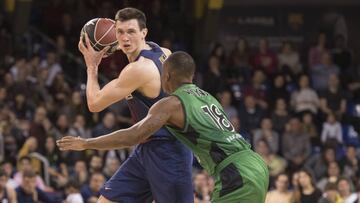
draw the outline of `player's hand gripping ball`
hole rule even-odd
[[[108,56],[115,52],[118,48],[118,42],[116,38],[115,23],[115,21],[111,19],[105,18],[96,18],[87,22],[83,27],[81,31],[81,37],[83,41],[84,45],[85,43],[85,32],[88,35],[90,44],[94,49],[96,51],[100,51],[104,49],[105,47],[109,46],[110,48],[104,56]]]

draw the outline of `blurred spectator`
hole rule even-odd
[[[321,134],[321,140],[323,144],[327,144],[329,145],[336,146],[343,143],[343,139],[342,130],[340,123],[337,120],[334,114],[330,113],[331,114],[328,114],[326,122],[323,123],[323,126]]]
[[[50,167],[54,167],[55,168],[59,167],[61,163],[63,163],[62,157],[60,156],[60,152],[58,148],[56,146],[54,137],[49,136],[46,138],[45,147],[45,151],[44,155],[47,159],[49,162]]]
[[[347,106],[346,101],[346,97],[344,91],[340,88],[339,79],[337,75],[332,73],[329,77],[328,83],[328,87],[320,97],[320,109],[324,115],[331,113],[335,114],[338,119],[342,118],[346,110]]]
[[[30,116],[32,108],[27,101],[25,95],[21,93],[19,93],[15,95],[15,102],[13,105],[12,112],[13,110],[15,114],[16,112],[16,117],[19,119],[28,119]]]
[[[279,134],[272,129],[272,122],[270,118],[266,118],[266,117],[261,120],[261,128],[259,129],[254,130],[253,137],[253,143],[258,143],[256,142],[260,139],[265,139],[268,143],[271,151],[276,154],[279,150]]]
[[[339,197],[339,192],[337,191],[337,187],[336,183],[330,182],[326,184],[323,195],[322,195],[321,199],[319,199],[318,203],[341,203],[343,202],[340,196]]]
[[[26,60],[24,57],[19,57],[16,61],[14,65],[10,68],[10,72],[14,80],[18,82],[21,81],[23,81],[23,77],[26,71],[27,71]]]
[[[272,152],[267,141],[265,139],[261,139],[254,143],[255,149],[255,150],[263,159],[268,166],[269,170],[270,178],[274,178],[275,177],[279,174],[285,171],[287,165],[286,160]]]
[[[277,175],[275,181],[275,189],[270,191],[267,193],[265,203],[291,203],[292,195],[293,195],[291,191],[288,189],[289,185],[289,180],[288,176],[284,173],[281,173]]]
[[[216,56],[218,58],[221,65],[224,65],[226,61],[225,61],[227,56],[226,55],[225,49],[223,45],[219,43],[216,43],[213,49],[212,50],[210,55],[212,56]]]
[[[258,105],[256,103],[254,96],[249,95],[244,97],[244,106],[241,106],[239,112],[239,116],[241,119],[241,126],[243,126],[243,130],[251,134],[254,129],[258,128],[261,120],[264,116],[264,110]]]
[[[268,105],[267,101],[267,94],[268,88],[266,82],[266,76],[262,70],[258,70],[254,71],[251,81],[252,82],[248,84],[243,86],[242,92],[244,96],[245,97],[249,95],[251,95],[255,98],[257,105],[264,109],[267,109]]]
[[[67,115],[69,120],[72,121],[74,121],[76,116],[79,115],[86,116],[90,117],[89,112],[87,108],[86,99],[85,101],[84,96],[82,96],[80,91],[73,91],[71,97],[71,101],[69,102],[64,106],[62,108],[60,111],[61,112],[66,115]]]
[[[317,181],[326,176],[327,173],[327,169],[329,165],[329,163],[336,161],[335,150],[334,148],[328,147],[324,147],[321,153],[315,154],[314,154],[307,160],[305,164],[305,168],[312,172],[312,173],[314,176],[314,180]]]
[[[346,146],[346,151],[345,156],[341,159],[339,163],[342,170],[344,176],[350,178],[350,179],[355,181],[359,176],[360,178],[360,163],[358,158],[356,154],[356,146],[354,145],[350,145]]]
[[[265,75],[271,76],[275,74],[277,70],[277,58],[275,54],[269,49],[269,44],[267,40],[263,38],[259,40],[259,49],[258,53],[254,56],[254,67],[262,70],[267,74]]]
[[[85,184],[89,179],[89,171],[88,173],[86,162],[82,159],[78,160],[77,160],[74,165],[74,170],[72,174],[70,176],[69,180],[75,180],[81,185]]]
[[[211,95],[216,96],[218,92],[219,92],[224,88],[225,78],[222,74],[220,67],[221,65],[219,59],[215,56],[210,56],[208,60],[208,68],[203,78],[203,89],[210,93]]]
[[[49,73],[46,82],[46,86],[50,87],[51,86],[53,85],[53,81],[55,80],[56,75],[60,73],[63,69],[58,60],[57,56],[55,52],[50,51],[50,52],[47,53],[47,57],[46,60],[43,60],[40,65],[41,68],[45,68],[49,70]]]
[[[195,174],[193,182],[194,186],[195,194],[195,198],[198,203],[210,203],[210,198],[211,192],[208,184],[208,180],[209,178],[206,172],[203,171],[196,174]]]
[[[18,186],[21,185],[24,181],[25,173],[31,171],[29,172],[35,173],[35,171],[33,171],[33,168],[31,164],[31,160],[30,157],[26,156],[25,156],[21,158],[20,157],[18,168],[17,166],[18,171],[14,174],[14,179]],[[42,190],[45,190],[46,188],[45,184],[43,180],[40,176],[35,174],[34,178],[36,187],[37,187]]]
[[[347,88],[350,92],[352,96],[352,101],[355,103],[360,103],[360,65],[358,65],[354,66],[354,67],[346,80],[341,82],[345,82]]]
[[[57,118],[55,127],[54,132],[55,139],[60,139],[65,136],[68,135],[69,129],[69,125],[68,116],[65,114],[60,114]]]
[[[4,87],[0,87],[0,105],[3,106],[7,105],[9,101],[7,101],[8,99],[7,93],[7,89]]]
[[[75,117],[73,124],[70,128],[68,133],[69,135],[77,137],[78,136],[85,138],[90,138],[90,133],[88,129],[87,127],[86,129],[86,121],[84,115],[78,114]]]
[[[105,166],[103,170],[103,173],[107,180],[110,179],[113,174],[117,171],[120,166],[120,160],[115,157],[110,157],[112,158],[108,158],[105,162]]]
[[[96,203],[100,195],[100,190],[102,186],[103,186],[105,182],[105,178],[103,174],[98,172],[96,172],[92,174],[89,181],[89,184],[85,184],[81,189],[81,194],[84,200],[84,202],[91,203]]]
[[[284,132],[286,124],[287,124],[290,118],[290,116],[287,109],[287,104],[284,98],[278,98],[275,102],[275,108],[271,115],[271,117],[273,125],[274,130],[281,134]]]
[[[303,127],[304,133],[308,134],[310,137],[311,142],[313,146],[320,146],[320,139],[317,128],[315,122],[315,121],[313,118],[313,114],[309,112],[305,112],[302,116]]]
[[[294,117],[292,118],[291,118],[287,125],[287,129],[284,134],[283,136],[282,147],[284,157],[289,161],[289,169],[290,171],[294,171],[300,168],[304,163],[306,159],[310,154],[311,150],[311,145],[309,135],[304,133],[302,129],[302,124],[298,118]]]
[[[335,46],[332,50],[332,55],[333,61],[341,70],[340,72],[343,74],[347,74],[352,63],[352,54],[348,47],[347,46],[346,41],[343,35],[339,35],[335,37]]]
[[[89,167],[89,172],[92,174],[97,172],[101,172],[103,166],[103,162],[101,157],[97,155],[93,155],[92,157],[91,155]]]
[[[66,81],[63,74],[61,73],[60,73],[56,75],[53,81],[52,85],[49,89],[50,93],[53,95],[54,102],[56,106],[63,106],[67,104],[68,102],[68,98],[70,98],[71,94],[71,90],[70,85]]]
[[[56,202],[47,195],[43,190],[38,187],[37,186],[37,175],[31,170],[25,170],[23,174],[23,180],[21,184],[16,190],[17,196],[17,200],[22,203],[24,202],[28,203],[47,202]]]
[[[74,180],[71,180],[66,184],[65,189],[65,194],[67,195],[66,198],[65,203],[84,203],[83,197],[81,196],[80,191],[80,184]]]
[[[230,55],[229,57],[228,72],[228,76],[227,76],[230,80],[234,82],[245,83],[249,83],[251,78],[252,68],[250,64],[250,52],[248,43],[246,39],[244,38],[240,38],[236,45],[236,47],[232,50]]]
[[[330,75],[336,74],[335,75],[339,74],[339,67],[338,67],[332,63],[331,55],[328,53],[323,53],[321,57],[321,62],[318,64],[311,67],[311,76],[313,87],[314,89],[318,91],[322,91],[326,90],[328,86],[328,82]]]
[[[61,154],[58,148],[56,147],[54,138],[49,136],[46,140],[45,147],[45,153],[44,155],[49,162],[49,166],[48,171],[50,175],[50,186],[57,189],[61,188],[65,185],[68,180],[68,171],[67,167],[63,161]]]
[[[13,166],[11,162],[9,161],[5,161],[1,163],[1,167],[0,170],[4,171],[5,174],[6,172],[7,180],[6,186],[11,188],[14,189],[18,186],[18,185],[14,179],[12,178],[14,173],[15,173],[14,167]]]
[[[4,170],[0,170],[0,202],[5,203],[17,203],[16,193],[15,192],[14,188],[7,186],[8,176]]]
[[[250,143],[252,142],[252,137],[250,133],[244,130],[242,126],[241,127],[241,122],[239,118],[240,117],[232,117],[231,116],[230,121],[234,127],[235,131],[236,132],[240,133],[244,139]]]
[[[290,95],[287,89],[286,84],[285,76],[281,74],[279,74],[274,77],[273,84],[270,90],[270,95],[269,93],[270,98],[271,98],[269,102],[271,107],[275,107],[275,102],[280,98],[284,99],[285,101],[289,101]]]
[[[340,177],[340,169],[338,163],[335,161],[333,161],[328,163],[327,174],[327,176],[322,178],[322,179],[318,181],[317,186],[318,188],[324,192],[326,192],[326,185],[328,185],[330,183],[335,184],[335,186]]]
[[[38,144],[39,143],[45,143],[47,135],[47,133],[46,131],[51,127],[48,125],[52,125],[49,122],[48,118],[47,120],[47,111],[44,107],[40,106],[41,107],[37,107],[35,113],[33,120],[31,124],[29,132],[29,136],[37,138],[36,139]],[[41,144],[41,145],[38,146],[38,151],[41,153],[43,153],[45,149],[45,146]]]
[[[302,67],[300,63],[300,60],[299,53],[295,50],[294,49],[293,43],[289,42],[291,41],[284,41],[282,44],[280,53],[278,54],[279,66],[279,72],[286,73],[288,73],[293,76],[300,74],[302,71]]]
[[[317,44],[314,46],[310,48],[308,58],[308,63],[309,67],[313,67],[313,66],[318,64],[320,63],[322,54],[328,51],[326,47],[326,36],[324,33],[320,33],[318,36]]]
[[[110,133],[116,130],[115,121],[115,114],[112,112],[106,112],[102,120],[102,123],[96,125],[92,132],[92,137],[97,137],[106,134]]]
[[[238,115],[238,113],[235,107],[233,106],[232,105],[232,96],[230,91],[226,90],[225,90],[221,92],[219,96],[220,103],[224,109],[225,112],[228,118],[237,117]]]
[[[294,171],[296,172],[292,173],[291,178],[291,188],[293,191],[294,193],[294,189],[295,191],[298,187],[299,189],[299,171]],[[295,196],[295,195],[296,194],[292,195]]]
[[[338,182],[337,185],[339,193],[341,197],[344,201],[344,203],[353,203],[358,198],[356,193],[353,192],[354,188],[351,182],[348,178],[342,177],[341,177]]]
[[[303,169],[298,172],[299,174],[298,183],[298,187],[294,192],[294,199],[296,203],[316,203],[322,197],[322,193],[315,185],[314,180],[312,177],[310,172],[306,170]]]
[[[33,137],[28,137],[18,154],[19,161],[18,162],[18,168],[22,165],[21,161],[23,157],[27,157],[30,158],[30,162],[30,165],[33,170],[38,173],[42,172],[41,171],[41,161],[34,157],[31,158],[30,157],[31,154],[37,151],[39,144],[35,138]],[[24,164],[26,164],[25,161]]]
[[[307,75],[301,75],[298,82],[299,88],[299,89],[291,94],[291,105],[294,109],[296,113],[300,113],[306,111],[310,111],[314,114],[316,114],[318,109],[319,101],[319,99],[317,93],[311,88],[309,83],[309,79]]]

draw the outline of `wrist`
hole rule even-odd
[[[98,66],[90,65],[92,66],[87,66],[87,70],[88,74],[97,74],[98,72]]]
[[[90,142],[90,138],[86,138],[88,139],[84,139],[83,146],[84,149],[89,149]]]

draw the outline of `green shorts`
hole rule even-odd
[[[267,166],[259,155],[251,150],[246,150],[233,154],[220,163],[215,170],[215,186],[211,203],[264,203],[269,183],[269,174]]]

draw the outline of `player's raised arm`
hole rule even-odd
[[[60,150],[83,150],[88,149],[107,150],[123,148],[135,145],[143,141],[149,137],[163,126],[167,124],[172,124],[171,120],[174,115],[176,116],[182,108],[180,102],[176,97],[168,97],[163,99],[162,99],[153,105],[150,109],[146,117],[131,127],[126,129],[119,130],[112,133],[95,138],[84,139],[79,137],[75,137],[69,136],[63,138],[57,141],[57,145],[59,146]]]
[[[97,112],[101,111],[112,104],[124,98],[143,85],[154,79],[153,78],[153,75],[148,72],[148,68],[140,63],[131,63],[124,68],[121,72],[118,78],[111,81],[107,84],[101,89],[100,88],[98,83],[97,74],[97,70],[88,70],[88,77],[86,91],[88,107],[91,112]]]

